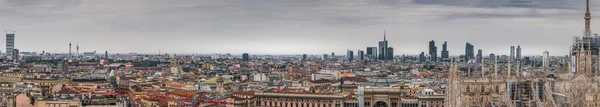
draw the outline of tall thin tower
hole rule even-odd
[[[71,49],[72,45],[70,41],[69,46],[69,51],[68,58],[71,59],[72,58],[72,54],[70,53],[72,53]]]
[[[591,21],[591,14],[589,8],[589,0],[586,0],[586,11],[584,19],[585,19],[585,30],[584,37],[588,37],[591,36],[590,23],[591,23],[590,19]]]
[[[76,58],[80,57],[79,56],[79,46],[77,41],[76,52]]]

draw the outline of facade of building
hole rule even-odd
[[[366,55],[366,56],[373,59],[377,59],[377,54],[378,56],[377,51],[377,47],[367,47],[366,52],[367,50]]]
[[[249,54],[247,53],[243,53],[242,56],[243,61],[249,61]]]
[[[474,46],[471,44],[467,42],[466,45],[465,52],[464,61],[468,61],[474,58]]]
[[[449,51],[447,49],[447,43],[446,40],[442,46],[441,57],[442,59],[441,60],[446,62],[450,61],[449,56]]]
[[[354,59],[354,52],[351,50],[347,50],[347,55],[346,56],[349,61],[355,60]]]
[[[510,60],[514,60],[515,58],[515,48],[516,47],[512,46],[510,48]]]
[[[516,51],[516,58],[517,60],[521,60],[522,58],[521,53],[521,49],[520,45],[518,45]]]
[[[364,60],[365,54],[366,53],[362,50],[358,50],[357,54],[359,55],[357,56],[359,60]]]
[[[549,67],[549,52],[548,51],[544,51],[543,53],[542,60],[542,67],[547,68]]]
[[[15,34],[13,33],[11,34],[7,33],[6,36],[6,50],[7,56],[12,57],[12,56],[14,53],[13,49],[15,48]]]

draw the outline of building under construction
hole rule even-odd
[[[495,72],[486,74],[483,68],[481,72],[482,75],[477,77],[470,75],[471,71],[469,69],[467,76],[463,76],[459,72],[457,64],[455,62],[450,70],[449,74],[445,104],[446,107],[600,107],[600,92],[599,88],[600,60],[600,36],[591,36],[590,25],[591,15],[589,11],[589,0],[587,0],[587,6],[585,16],[585,29],[583,37],[575,37],[570,51],[568,68],[562,69],[554,75],[547,74],[548,68],[544,68],[541,70],[528,70],[525,76],[521,71],[520,64],[516,65],[517,69],[512,72],[510,61],[507,68],[508,72],[500,75],[495,68]],[[482,64],[482,67],[486,65]]]

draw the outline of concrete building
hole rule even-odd
[[[512,46],[510,48],[510,60],[514,60],[515,58],[515,48],[516,47]]]
[[[544,51],[542,57],[542,67],[547,68],[549,67],[549,52],[548,51]]]
[[[450,61],[449,56],[449,51],[447,49],[447,43],[446,40],[442,46],[441,56],[441,60],[446,62]]]
[[[7,56],[12,57],[12,56],[14,53],[13,49],[15,48],[15,34],[14,32],[12,33],[7,33],[6,36],[6,50]]]

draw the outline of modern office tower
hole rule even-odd
[[[307,54],[303,54],[302,56],[302,60],[306,60],[307,58]]]
[[[388,58],[387,54],[388,54],[387,50],[388,46],[388,41],[386,39],[386,33],[384,30],[384,40],[379,42],[379,56],[378,56],[380,60],[384,60]]]
[[[474,48],[472,47],[475,47],[471,44],[467,42],[466,45],[465,52],[464,61],[469,61],[469,60],[474,58]]]
[[[243,53],[242,56],[243,61],[249,61],[249,54],[247,53]]]
[[[450,61],[449,57],[449,53],[447,49],[447,43],[446,40],[442,46],[441,57],[443,61]]]
[[[435,45],[435,41],[433,40],[432,39],[429,43],[429,49],[430,61],[435,61],[433,62],[437,61],[437,47]]]
[[[476,61],[476,62],[481,63],[482,61],[483,56],[482,51],[483,50],[479,49],[477,54]]]
[[[377,51],[377,47],[367,47],[367,52],[366,56],[371,57],[369,58],[377,59],[378,58],[377,55],[378,57]]]
[[[521,55],[521,50],[520,45],[518,45],[516,51],[516,58],[517,60],[521,60],[522,56]]]
[[[13,56],[14,52],[15,44],[14,39],[15,41],[15,33],[13,32],[11,33],[7,33],[6,36],[6,52],[9,57],[12,56]]]
[[[542,67],[547,68],[549,67],[549,52],[548,51],[544,51],[543,54],[542,58],[543,56],[542,61],[543,59],[542,63]]]
[[[365,54],[364,56],[365,52],[362,50],[358,50],[358,59],[360,60],[364,60]]]
[[[354,55],[352,50],[347,50],[347,55],[346,56],[349,61],[355,60],[354,59]]]
[[[328,54],[323,54],[322,59],[323,60],[327,60],[328,58]]]
[[[512,46],[510,48],[510,60],[514,60],[515,58],[515,48],[516,47]]]
[[[388,60],[393,60],[394,58],[394,49],[392,47],[388,47],[386,50],[387,54],[388,55],[386,55]]]
[[[426,53],[422,52],[421,53],[419,56],[419,62],[425,62],[425,54]]]

